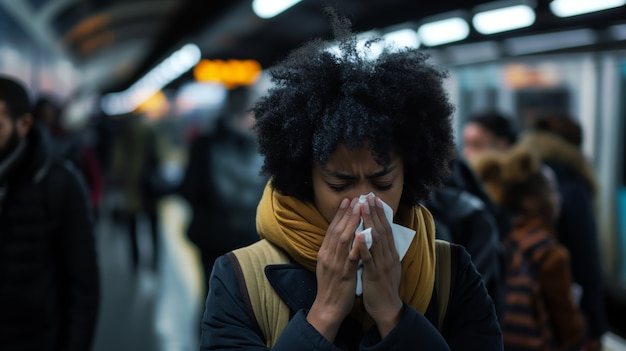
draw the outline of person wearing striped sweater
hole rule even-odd
[[[560,203],[556,179],[552,170],[541,163],[539,155],[526,148],[516,147],[504,153],[486,152],[473,156],[470,161],[492,198],[512,214],[514,219],[512,231],[502,239],[507,255],[507,287],[504,315],[501,321],[505,350],[519,351],[542,350],[563,350],[580,342],[584,334],[585,324],[577,302],[570,265],[569,250],[559,242],[554,234],[553,224],[559,213]]]

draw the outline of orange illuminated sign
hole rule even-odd
[[[211,60],[203,59],[194,67],[193,72],[195,79],[200,82],[218,82],[222,83],[228,87],[232,87],[240,85],[250,85],[256,82],[259,77],[262,70],[261,66],[256,60]]]

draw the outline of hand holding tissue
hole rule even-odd
[[[416,233],[415,231],[409,228],[393,223],[393,211],[389,205],[381,201],[383,205],[385,216],[391,227],[395,245],[401,261],[403,259]],[[367,248],[370,249],[372,245],[372,228],[364,228],[364,222],[362,217],[356,229],[355,234],[360,233],[364,235]],[[358,296],[362,295],[363,291],[362,277],[363,271],[363,264],[360,260],[357,272],[357,278],[356,295]],[[374,197],[375,193],[368,193],[370,194],[361,195],[359,198],[358,204],[365,204],[370,197]]]

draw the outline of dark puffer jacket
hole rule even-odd
[[[85,187],[77,171],[64,163],[51,161],[46,154],[40,130],[34,127],[28,136],[26,150],[3,172],[2,183],[5,191],[0,208],[0,350],[40,351],[53,350],[90,350],[96,322],[99,299],[99,282],[92,220],[90,215]]]
[[[436,225],[436,237],[463,246],[471,256],[473,262],[481,276],[494,303],[498,317],[501,318],[504,306],[505,281],[504,268],[504,252],[500,244],[498,229],[494,218],[482,201],[465,190],[446,185],[445,187],[434,191],[426,205],[433,215]]]
[[[424,314],[407,305],[397,326],[383,340],[375,327],[363,332],[358,324],[348,316],[344,321],[333,345],[307,322],[306,315],[315,298],[317,287],[315,274],[295,263],[266,266],[265,273],[272,286],[289,308],[292,317],[272,350],[326,350],[330,351],[353,350],[443,350],[469,350],[494,351],[503,349],[501,332],[493,305],[480,276],[465,249],[457,245],[452,245],[451,255],[456,256],[456,265],[452,269],[450,294],[441,334],[437,329],[438,319],[437,295],[434,290],[429,306]],[[244,299],[245,283],[239,281],[228,254],[217,259],[211,278],[210,289],[202,322],[202,336],[200,349],[204,351],[215,350],[267,350],[261,333],[248,315],[249,307]]]
[[[511,226],[511,217],[490,199],[480,181],[464,159],[457,158],[450,162],[451,175],[444,180],[444,186],[433,191],[430,198],[425,204],[432,214],[436,224],[436,235],[438,239],[442,239],[463,246],[471,256],[473,262],[484,281],[490,296],[494,302],[498,319],[502,317],[505,295],[505,261],[504,250],[499,240]]]

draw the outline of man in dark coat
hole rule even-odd
[[[53,160],[47,155],[40,128],[33,121],[28,94],[21,84],[10,78],[0,76],[0,350],[8,351],[87,350],[91,349],[99,302],[99,282],[92,220],[89,210],[85,186],[78,172],[68,164]]]

